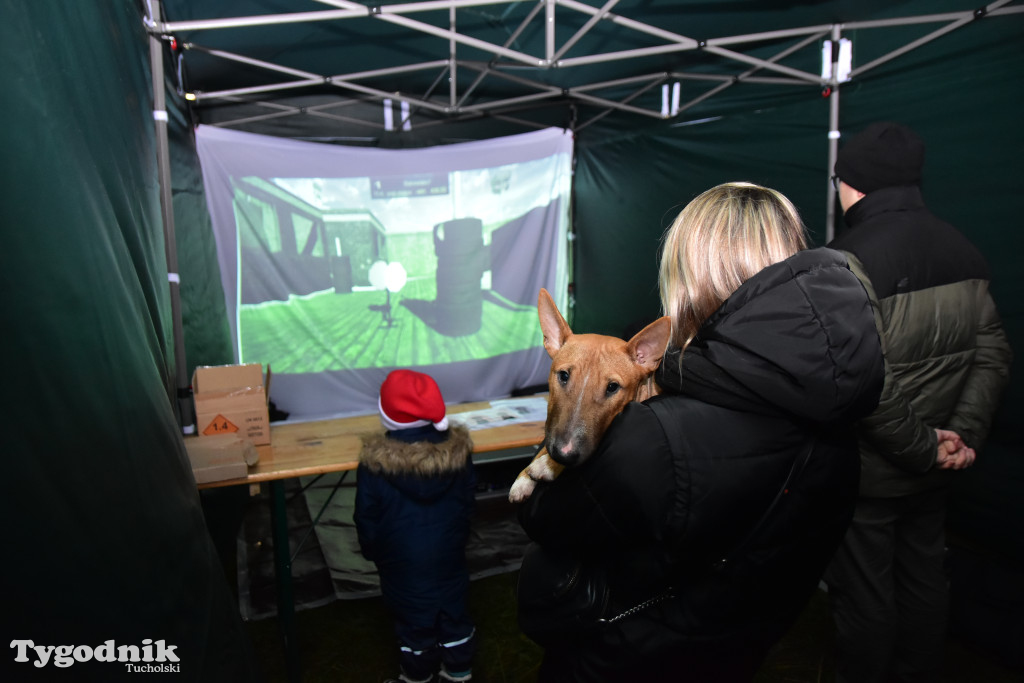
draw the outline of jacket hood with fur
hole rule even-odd
[[[450,487],[452,482],[466,467],[472,453],[473,446],[469,431],[465,426],[453,425],[446,440],[438,442],[423,441],[407,442],[389,437],[385,434],[375,435],[365,440],[360,455],[360,465],[386,478],[404,493],[418,500],[429,501],[438,498]]]

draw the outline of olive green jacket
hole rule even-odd
[[[950,472],[935,468],[937,444],[934,428],[950,429],[959,433],[967,445],[979,451],[987,435],[1000,397],[1008,381],[1012,353],[989,289],[988,267],[980,253],[961,234],[926,210],[917,187],[886,188],[869,194],[850,208],[845,217],[850,229],[829,245],[847,253],[851,269],[862,280],[872,302],[886,360],[886,379],[878,408],[859,424],[861,448],[861,496],[898,497],[944,485]]]

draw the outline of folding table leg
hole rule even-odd
[[[278,620],[284,647],[285,660],[288,679],[291,683],[299,683],[302,679],[295,634],[293,589],[285,490],[283,480],[274,480],[269,482],[271,502],[272,522],[272,533],[274,552]]]

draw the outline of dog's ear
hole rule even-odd
[[[549,356],[553,357],[572,333],[570,328],[558,310],[547,290],[542,288],[539,293],[538,300],[538,312],[540,324],[543,335],[543,344]]]
[[[668,344],[671,333],[671,320],[667,315],[648,325],[634,336],[628,343],[627,348],[635,363],[643,367],[646,372],[651,373],[658,367]]]

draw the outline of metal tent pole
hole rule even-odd
[[[544,65],[542,61],[517,51],[504,48],[485,41],[434,26],[428,23],[420,22],[392,12],[390,6],[383,6],[376,8],[376,12],[371,9],[348,0],[319,0],[320,2],[348,10],[361,10],[380,20],[441,38],[446,39],[511,59],[531,66],[540,67]]]
[[[160,30],[161,5],[159,0],[151,0],[150,5],[152,14],[149,18],[149,36],[153,97],[153,114],[155,130],[161,210],[164,230],[166,261],[170,294],[173,335],[176,394],[179,424],[185,434],[194,431],[192,415],[190,383],[187,372],[181,310],[180,287],[173,207],[168,138],[168,116],[166,108],[162,36]]]
[[[457,104],[458,99],[457,78],[457,42],[453,39],[449,39],[449,63],[448,67],[449,79],[449,106],[454,110]],[[453,7],[449,9],[449,25],[450,29],[454,34],[457,30],[456,21],[456,9]]]
[[[608,0],[597,13],[593,14],[587,22],[553,54],[548,57],[548,61],[552,63],[556,62],[567,52],[587,33],[598,23],[602,20],[620,0]]]
[[[846,27],[855,28],[866,26],[888,26],[909,23],[922,23],[949,20],[951,23],[916,40],[853,70],[850,77],[855,77],[861,74],[932,41],[948,33],[987,15],[1013,0],[998,0],[976,10],[942,15],[931,15],[914,18],[909,18],[871,22],[849,23]]]
[[[831,242],[834,237],[836,190],[831,180],[838,153],[838,143],[840,135],[839,126],[839,110],[838,61],[840,33],[840,26],[837,24],[832,26],[832,64],[831,91],[829,97],[828,157],[828,163],[826,175],[827,185],[826,223],[825,228],[826,243]]]
[[[760,64],[755,66],[739,75],[728,79],[683,105],[677,110],[676,115],[694,106],[700,102],[740,82],[754,82],[752,75],[761,69]],[[810,36],[766,60],[773,63],[786,57],[802,49],[811,43],[816,41],[824,35],[820,33]],[[804,80],[796,81],[791,79],[786,83],[796,83],[807,84]],[[679,76],[672,74],[674,78]]]
[[[530,24],[544,6],[543,4],[537,3],[520,23],[518,27],[512,32],[503,44],[503,47],[507,48],[514,44],[521,34]],[[470,95],[475,89],[492,70],[497,62],[497,56],[491,58],[487,64],[487,68],[481,71],[471,84],[463,93],[460,99],[456,104],[456,108],[460,107],[463,103],[467,101]]]

